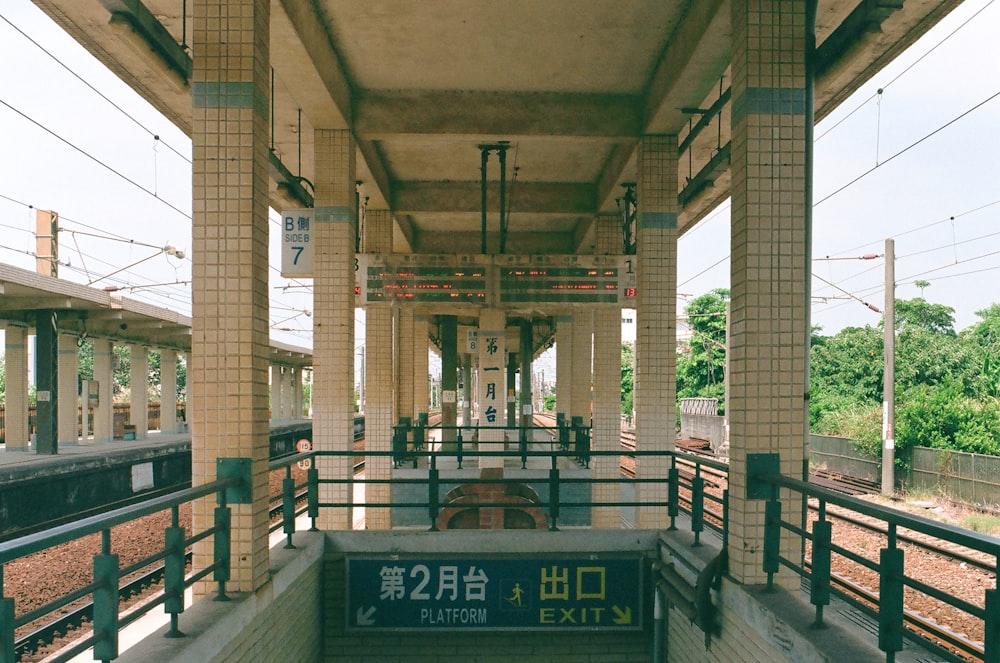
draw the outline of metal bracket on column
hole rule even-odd
[[[217,458],[217,479],[239,478],[240,482],[237,486],[226,488],[226,504],[249,504],[252,500],[251,462],[249,458]]]
[[[769,499],[772,494],[772,485],[757,478],[762,475],[780,474],[780,455],[776,453],[746,454],[746,499]]]

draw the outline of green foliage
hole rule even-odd
[[[634,349],[632,343],[623,343],[621,347],[621,413],[627,415],[631,415],[633,410],[634,394],[634,369],[635,365],[634,356]],[[553,395],[553,403],[555,398]]]
[[[815,420],[822,412],[834,406],[838,408],[853,405],[860,407],[867,407],[881,402],[883,390],[882,382],[884,370],[882,334],[880,330],[868,326],[863,328],[855,327],[846,328],[834,336],[815,339],[811,349],[810,379],[811,385],[811,420]]]
[[[945,305],[929,303],[920,296],[911,300],[896,300],[896,330],[900,331],[910,326],[921,328],[934,333],[954,336],[954,309]]]
[[[556,396],[554,393],[544,395],[544,407],[546,412],[554,412],[556,404]]]
[[[724,403],[725,363],[726,355],[725,341],[726,337],[726,307],[729,297],[729,290],[719,288],[692,300],[684,309],[692,335],[687,351],[677,357],[677,398],[698,397],[712,397],[720,399],[720,403]]]
[[[979,401],[966,396],[955,382],[940,385],[916,387],[907,392],[896,412],[896,435],[897,455],[905,454],[905,450],[915,446],[920,446],[994,455],[1000,453],[1000,409],[997,400]]]

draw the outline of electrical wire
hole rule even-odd
[[[95,87],[65,63],[41,45],[4,15],[0,14],[0,18],[21,35],[90,89],[155,139],[158,143],[164,145],[187,163],[192,164],[191,159],[160,138],[158,134],[150,129]]]
[[[813,204],[814,208],[845,190],[873,172],[892,161],[953,124],[996,98],[1000,95],[1000,91],[997,91],[985,99],[916,141],[869,169],[859,175],[850,181]]]
[[[163,198],[158,197],[155,193],[88,152],[72,143],[39,122],[0,98],[0,104],[7,108],[60,141],[140,190],[146,193],[191,221],[192,216]]]

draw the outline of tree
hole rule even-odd
[[[939,304],[932,304],[920,297],[909,300],[897,299],[895,303],[896,311],[896,330],[900,331],[909,326],[913,326],[937,333],[955,335],[954,324],[954,308]]]
[[[633,413],[634,384],[634,368],[635,364],[634,355],[634,348],[631,342],[622,343],[621,350],[621,413],[629,416]]]
[[[692,300],[684,309],[691,332],[691,339],[686,352],[677,357],[677,399],[691,397],[709,397],[724,400],[725,393],[726,329],[726,307],[729,297],[729,289],[717,288]]]

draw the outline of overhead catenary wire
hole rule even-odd
[[[187,219],[192,220],[191,215],[163,198],[157,196],[155,192],[145,187],[95,156],[71,142],[4,100],[0,98],[0,105],[6,106],[10,110],[36,126],[76,151],[140,190],[146,193]]]
[[[0,13],[0,18],[40,50],[48,56],[95,93],[155,139],[157,143],[164,145],[182,159],[190,164],[192,160],[165,141],[154,131],[150,129],[93,85],[65,63],[44,47],[5,16]]]

